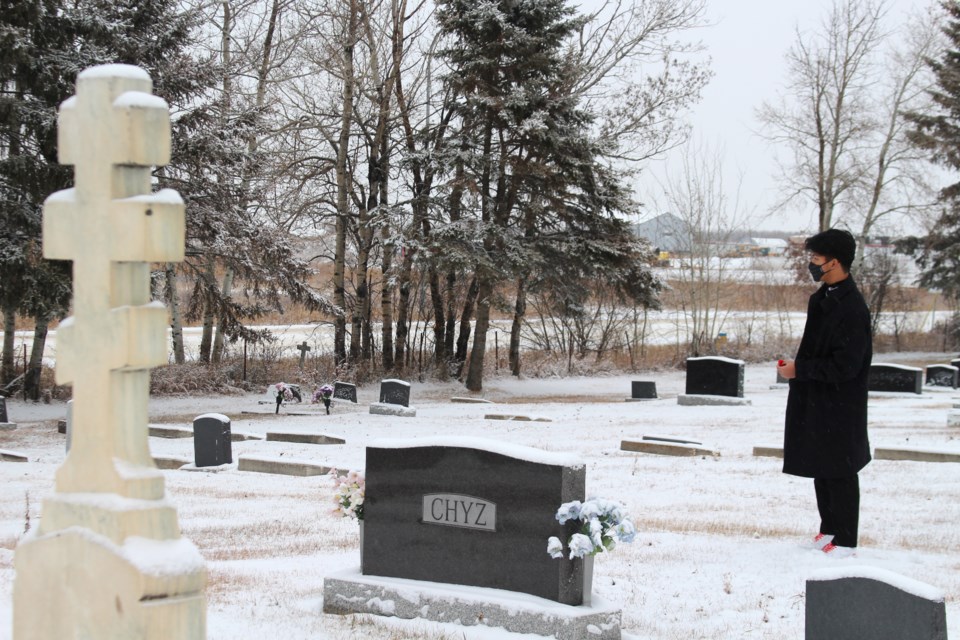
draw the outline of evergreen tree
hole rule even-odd
[[[960,3],[948,0],[941,4],[948,18],[942,32],[946,37],[946,48],[938,58],[927,61],[935,76],[936,84],[930,95],[934,103],[935,112],[909,113],[905,117],[915,125],[910,139],[920,147],[929,151],[932,161],[951,170],[960,170]],[[926,238],[911,238],[901,244],[901,248],[917,256],[922,269],[921,285],[939,289],[956,303],[960,300],[960,180],[941,189],[940,196],[942,211],[936,224]]]

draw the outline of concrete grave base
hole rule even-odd
[[[490,420],[524,421],[543,422],[552,422],[553,420],[549,418],[522,415],[500,414],[486,414],[483,419]]]
[[[328,474],[332,468],[309,461],[292,459],[269,458],[256,456],[240,455],[238,462],[238,470],[243,471],[278,474],[304,477]]]
[[[178,427],[152,424],[148,426],[148,435],[152,437],[156,437],[172,439],[191,438],[195,435],[192,428]]]
[[[461,403],[484,404],[494,404],[493,402],[482,398],[462,397],[451,397],[450,401],[453,403]]]
[[[297,432],[269,431],[266,434],[266,441],[275,441],[307,444],[328,445],[345,444],[345,439],[337,435],[321,433]]]
[[[0,461],[11,462],[27,462],[28,460],[27,455],[22,453],[8,450],[0,450]]]
[[[16,430],[18,426],[17,423],[7,422],[2,422],[0,425],[0,431],[9,431]]]
[[[634,398],[625,398],[625,402],[648,402],[661,399],[659,397],[647,398]]]
[[[174,469],[179,469],[182,467],[192,463],[189,459],[183,457],[169,456],[153,456],[153,461],[157,468],[169,470]]]
[[[335,573],[324,578],[323,609],[325,613],[342,614],[369,614],[409,619],[420,618],[431,621],[453,623],[469,627],[478,625],[503,629],[512,633],[529,634],[565,640],[619,640],[621,636],[621,611],[601,601],[594,595],[592,605],[578,606],[565,605],[531,595],[503,590],[366,575],[360,575],[358,568]]]
[[[784,455],[783,447],[778,445],[758,445],[753,447],[753,457],[773,457],[782,459]]]
[[[881,460],[917,461],[926,462],[960,462],[960,452],[941,451],[928,449],[907,447],[893,448],[884,448],[876,447],[874,453],[874,459]]]
[[[375,415],[383,415],[399,417],[416,417],[416,408],[393,404],[376,402],[370,405],[369,413]]]
[[[685,457],[708,456],[717,457],[721,456],[719,452],[705,447],[691,444],[681,444],[669,442],[644,440],[622,440],[620,449],[626,451],[662,455]]]
[[[747,406],[752,405],[751,400],[743,398],[727,396],[692,394],[680,394],[677,399],[678,405],[683,406]]]

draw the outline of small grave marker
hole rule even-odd
[[[955,463],[960,462],[960,452],[954,451],[947,451],[923,448],[907,447],[899,447],[895,448],[887,447],[876,447],[874,453],[874,459],[879,460],[894,460],[928,462],[951,462]]]
[[[686,444],[671,442],[648,440],[639,440],[623,439],[621,443],[621,450],[626,451],[662,455],[684,457],[693,457],[702,456],[717,457],[721,454],[717,451],[695,444]]]
[[[334,384],[334,389],[333,398],[338,399],[346,400],[357,404],[357,389],[356,385],[350,383],[335,381]]]
[[[846,567],[819,570],[806,583],[805,614],[805,640],[862,640],[947,640],[946,612],[943,593],[931,586],[882,569],[871,567]]]
[[[305,340],[301,344],[296,347],[300,352],[299,367],[301,370],[304,368],[306,353],[312,350]]]
[[[638,401],[654,399],[658,398],[655,381],[631,381],[631,396],[627,401]]]
[[[337,435],[321,433],[304,432],[282,431],[268,431],[266,434],[266,441],[275,441],[307,444],[328,445],[334,445],[345,444],[345,439]]]
[[[4,396],[0,396],[0,424],[9,422],[6,404],[6,399]]]
[[[958,388],[958,368],[951,365],[935,364],[933,365],[928,365],[926,371],[926,384],[930,386],[934,386]]]
[[[685,393],[689,395],[712,395],[742,398],[744,385],[744,371],[745,365],[743,361],[719,356],[708,356],[704,357],[688,358],[686,362],[687,369]]]
[[[411,386],[409,382],[395,379],[388,379],[381,382],[379,402],[389,404],[400,405],[405,407],[409,407]]]
[[[196,417],[193,422],[195,464],[197,468],[219,466],[232,463],[232,440],[230,430],[230,420],[226,415],[215,413],[210,413]]]
[[[287,475],[302,477],[325,475],[332,471],[329,466],[321,465],[312,461],[283,458],[276,458],[248,455],[240,455],[238,461],[238,470],[243,471]]]
[[[870,391],[909,393],[922,394],[923,372],[920,368],[887,363],[875,363],[870,366],[868,385]]]

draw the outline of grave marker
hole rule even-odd
[[[657,399],[658,397],[656,387],[656,383],[653,381],[631,381],[631,396],[627,401],[635,401]]]
[[[39,524],[17,547],[15,558],[13,640],[49,640],[74,637],[133,638],[144,640],[203,638],[206,634],[204,561],[194,545],[181,537],[176,511],[165,498],[163,474],[155,467],[147,443],[147,409],[150,367],[167,363],[167,313],[162,304],[150,302],[150,263],[184,259],[184,203],[172,189],[151,193],[151,166],[166,164],[170,153],[169,109],[163,100],[151,94],[152,82],[144,70],[126,65],[104,65],[85,70],[77,77],[77,95],[62,103],[58,117],[58,150],[61,163],[74,165],[75,187],[52,194],[43,206],[43,254],[49,259],[73,260],[73,316],[59,325],[56,383],[73,383],[72,448],[56,474],[55,494],[45,500]],[[164,572],[156,571],[156,557],[164,557]]]
[[[879,568],[869,567],[847,567],[820,570],[806,581],[805,616],[805,639],[810,640],[862,640],[947,640],[947,633],[944,594],[934,587]]]
[[[388,379],[381,382],[379,401],[381,403],[399,405],[409,408],[410,396],[410,383],[405,381],[394,379]]]
[[[302,370],[304,366],[306,354],[307,352],[311,351],[311,347],[307,345],[307,341],[303,341],[301,344],[296,347],[300,352],[299,368]]]
[[[210,413],[196,417],[193,422],[193,430],[195,461],[195,466],[199,468],[217,466],[232,463],[232,443],[230,419],[226,415],[215,413]]]
[[[8,417],[6,405],[6,399],[4,396],[0,396],[0,423],[5,423],[9,422]]]
[[[893,392],[921,394],[923,382],[922,369],[903,365],[884,363],[875,363],[870,366],[868,385],[869,391]]]
[[[335,381],[334,384],[334,389],[333,398],[347,400],[354,403],[358,403],[357,396],[357,389],[356,385],[350,383]]]
[[[926,371],[926,384],[930,386],[937,386],[954,388],[958,388],[958,368],[951,365],[933,364],[935,365],[928,365]]]
[[[686,362],[687,369],[685,393],[691,395],[714,395],[743,398],[744,370],[745,365],[743,361],[719,356],[708,356],[704,357],[688,358]]]

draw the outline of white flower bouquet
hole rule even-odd
[[[344,517],[353,517],[360,521],[363,521],[363,506],[365,494],[365,477],[363,473],[355,471],[348,472],[346,476],[340,476],[336,469],[332,469],[329,474],[333,478],[335,491],[334,498],[336,506],[332,509],[332,513]]]
[[[570,560],[613,550],[618,542],[630,543],[634,540],[636,530],[626,511],[626,507],[619,502],[596,498],[592,498],[583,502],[575,501],[562,504],[556,514],[556,518],[562,525],[569,521],[579,521],[583,522],[579,532],[573,534],[567,542]],[[552,536],[548,539],[547,552],[554,558],[562,558],[565,547],[559,538]]]

